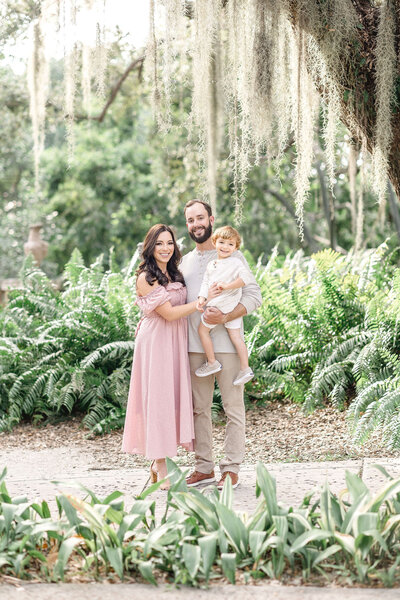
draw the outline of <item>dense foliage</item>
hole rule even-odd
[[[169,460],[171,487],[161,521],[157,522],[155,516],[155,500],[150,496],[162,483],[156,483],[139,495],[129,510],[125,508],[120,492],[116,491],[102,500],[86,487],[78,486],[86,496],[85,500],[69,495],[57,496],[58,517],[52,516],[47,502],[30,503],[27,498],[11,498],[4,482],[5,470],[0,478],[0,572],[21,578],[40,577],[45,580],[52,581],[109,577],[112,581],[131,576],[156,584],[158,579],[195,586],[223,577],[234,584],[240,574],[246,583],[252,578],[287,579],[294,575],[305,580],[322,575],[326,581],[369,583],[378,580],[386,587],[399,583],[399,543],[400,479],[393,479],[381,468],[388,480],[377,493],[372,493],[356,475],[346,472],[347,488],[339,498],[332,493],[326,483],[319,496],[307,495],[298,508],[287,507],[278,502],[275,480],[260,462],[257,468],[257,495],[259,502],[252,515],[239,515],[232,509],[233,497],[232,486],[228,477],[221,495],[215,487],[209,494],[187,489],[183,473]]]
[[[75,251],[65,270],[64,290],[60,292],[55,289],[51,281],[28,260],[23,273],[23,289],[10,294],[10,302],[1,315],[0,362],[0,388],[1,428],[11,427],[25,417],[37,420],[56,415],[65,415],[76,411],[86,413],[84,423],[92,427],[106,417],[108,421],[122,425],[134,345],[134,332],[137,320],[137,308],[134,303],[135,288],[132,273],[135,257],[124,274],[111,270],[104,274],[101,257],[89,268],[85,267],[79,252]]]
[[[375,428],[381,428],[385,440],[390,446],[400,447],[400,432],[398,410],[399,399],[400,347],[399,323],[400,305],[400,270],[390,265],[392,256],[384,245],[375,250],[343,256],[330,250],[323,251],[307,258],[298,253],[283,260],[277,256],[272,257],[267,267],[258,271],[264,299],[252,344],[257,377],[256,389],[263,398],[275,398],[277,394],[304,403],[308,411],[327,401],[342,409],[350,405],[349,413],[354,424],[356,440],[361,441]]]

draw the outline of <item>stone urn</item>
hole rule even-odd
[[[34,224],[29,227],[29,234],[28,241],[24,245],[24,251],[26,255],[32,254],[34,258],[37,265],[39,266],[47,254],[48,250],[48,243],[41,239],[40,235],[40,231],[42,227],[42,224]]]

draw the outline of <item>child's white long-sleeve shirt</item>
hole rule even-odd
[[[242,279],[245,285],[254,282],[254,277],[239,258],[231,256],[227,258],[211,260],[208,264],[204,275],[200,290],[198,295],[207,298],[209,288],[213,283],[220,282],[230,283],[238,278]],[[224,313],[230,313],[240,301],[242,294],[242,288],[225,290],[218,296],[209,301],[206,305],[216,307]]]

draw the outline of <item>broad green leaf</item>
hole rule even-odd
[[[335,496],[331,495],[331,513],[333,517],[335,528],[340,530],[342,527],[343,521],[345,514],[343,509],[342,508],[341,504]]]
[[[365,512],[357,515],[355,522],[354,530],[355,536],[362,534],[366,534],[368,531],[377,529],[378,521],[378,513]]]
[[[371,467],[376,469],[382,473],[387,479],[392,480],[394,479],[382,465],[376,464],[372,464]]]
[[[236,552],[242,555],[246,554],[248,542],[248,533],[244,524],[234,511],[229,509],[228,507],[220,503],[216,503],[216,509],[223,528],[227,536],[236,550]]]
[[[232,509],[233,501],[233,493],[232,482],[230,477],[226,477],[221,494],[220,495],[220,503],[225,506],[229,509]]]
[[[201,550],[202,561],[205,578],[208,579],[210,571],[215,559],[217,542],[217,534],[211,534],[198,539],[198,543]]]
[[[176,543],[180,537],[180,530],[176,528],[175,524],[167,522],[151,530],[146,539],[143,549],[143,553],[147,558],[152,552],[152,550],[156,545],[161,547],[169,544]]]
[[[365,511],[366,504],[368,501],[368,494],[364,494],[357,499],[350,507],[346,513],[342,525],[341,529],[342,533],[349,534],[353,529],[355,521],[360,513]]]
[[[383,534],[387,534],[390,530],[391,529],[399,525],[400,523],[400,513],[389,518],[385,524],[382,532]]]
[[[221,564],[222,570],[224,574],[230,582],[230,583],[235,584],[236,564],[236,553],[221,553]]]
[[[318,553],[312,562],[312,566],[314,567],[321,562],[327,559],[331,556],[342,550],[341,546],[338,544],[333,544],[324,550]]]
[[[182,555],[185,566],[189,573],[192,579],[195,579],[198,570],[200,566],[201,556],[201,550],[199,546],[186,543],[184,543],[182,550]]]
[[[133,533],[139,523],[142,523],[143,519],[142,515],[129,514],[124,516],[117,532],[118,538],[120,542],[124,541],[126,537],[130,537]]]
[[[320,518],[321,524],[323,529],[331,531],[335,530],[335,520],[334,515],[332,509],[332,503],[331,494],[327,480],[326,479],[322,489],[321,495],[320,506],[321,517]]]
[[[47,557],[41,552],[33,549],[28,551],[29,556],[30,556],[39,560],[44,563],[48,562],[47,561]]]
[[[153,500],[145,500],[141,495],[141,499],[136,500],[132,506],[131,511],[130,509],[130,514],[145,516],[148,511],[153,512],[154,512],[155,508],[155,501]]]
[[[391,497],[394,493],[400,489],[400,477],[395,479],[391,480],[386,484],[383,487],[370,501],[366,508],[369,512],[374,512],[378,511],[383,503],[384,502]]]
[[[57,498],[59,504],[63,509],[68,520],[72,526],[78,526],[82,521],[80,517],[77,512],[76,508],[72,505],[68,497],[64,495],[62,495]]]
[[[287,540],[288,532],[288,524],[287,517],[274,515],[272,518],[275,526],[277,535],[281,538],[283,544],[285,544]]]
[[[18,512],[18,506],[13,504],[9,504],[4,502],[1,505],[1,507],[4,519],[5,528],[6,532],[8,532],[11,524]]]
[[[227,537],[223,528],[221,526],[218,531],[218,540],[220,551],[220,553],[227,553],[228,551],[228,542]]]
[[[297,512],[293,512],[288,514],[287,518],[296,522],[299,524],[302,531],[298,533],[299,535],[302,533],[307,530],[311,530],[312,526],[303,515]]]
[[[182,471],[174,461],[168,457],[166,457],[166,462],[168,477],[170,481],[171,487],[171,491],[181,491],[183,492],[188,491],[188,487],[187,487],[185,474]]]
[[[297,552],[305,547],[310,543],[316,541],[323,540],[327,540],[332,538],[333,532],[326,530],[318,529],[314,528],[314,529],[305,532],[298,537],[291,546],[290,550],[291,554]]]
[[[263,549],[263,544],[267,535],[265,531],[255,531],[253,530],[249,532],[249,543],[250,551],[254,560],[257,561],[260,557],[262,553]]]
[[[121,548],[118,548],[106,546],[105,551],[106,556],[115,572],[116,572],[120,579],[123,579],[123,573],[124,569],[123,564],[123,553]]]
[[[346,478],[347,488],[349,492],[351,499],[353,503],[357,501],[360,497],[365,495],[369,493],[369,489],[362,480],[362,479],[352,472],[347,470],[346,471]]]
[[[142,561],[144,562],[139,562],[139,563],[138,567],[141,574],[145,580],[154,585],[157,586],[157,582],[154,576],[153,571],[153,566],[151,561]]]
[[[172,492],[172,497],[180,509],[186,514],[190,516],[193,516],[200,521],[205,528],[209,530],[217,530],[219,527],[219,522],[216,513],[215,505],[208,500],[205,496],[196,490],[192,490],[189,492],[180,492],[178,493]]]
[[[258,495],[260,490],[263,494],[265,499],[269,514],[270,518],[272,518],[272,516],[280,513],[277,502],[276,491],[276,484],[275,480],[268,472],[264,465],[260,461],[257,465],[257,482],[256,486],[257,494]]]
[[[344,549],[352,556],[354,556],[355,552],[355,542],[354,537],[348,534],[343,533],[339,532],[335,532],[334,534],[334,538],[342,547]]]
[[[123,515],[122,511],[118,510],[115,509],[110,506],[107,510],[105,514],[108,520],[118,525],[122,523]]]
[[[63,579],[66,566],[69,558],[71,554],[74,549],[80,542],[80,538],[76,537],[71,537],[64,540],[61,545],[59,549],[57,560],[54,567],[54,573],[58,578]]]
[[[103,504],[111,504],[114,500],[123,496],[123,493],[117,490],[115,490],[104,499]]]
[[[0,484],[4,482],[5,479],[7,474],[7,467],[4,467],[0,475]]]

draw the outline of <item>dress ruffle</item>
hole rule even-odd
[[[144,296],[137,296],[136,303],[142,311],[143,315],[147,315],[157,308],[159,306],[169,301],[169,296],[166,288],[160,285],[146,295]]]

